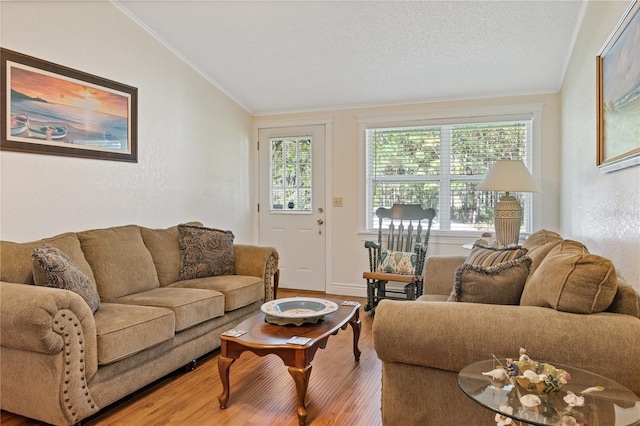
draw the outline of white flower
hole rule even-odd
[[[495,419],[497,426],[503,426],[512,424],[512,419],[501,414],[496,414]],[[500,411],[509,415],[513,414],[513,408],[510,406],[504,405],[500,405],[499,409]]]

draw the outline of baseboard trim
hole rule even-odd
[[[366,297],[366,285],[363,280],[363,284],[343,283],[332,283],[330,294],[351,296],[358,297]]]

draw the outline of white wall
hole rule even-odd
[[[256,225],[252,190],[255,180],[251,166],[255,153],[251,142],[251,116],[107,1],[4,2],[0,3],[1,21],[0,39],[2,47],[138,88],[139,104],[138,163],[128,163],[1,151],[0,156],[0,236],[3,240],[28,241],[65,232],[133,223],[151,227],[166,227],[190,220],[199,220],[209,226],[233,230],[237,242],[256,242]]]
[[[366,287],[361,273],[368,267],[367,253],[362,242],[366,239],[375,239],[374,235],[361,235],[361,208],[360,185],[363,181],[360,170],[361,158],[359,119],[364,117],[427,114],[444,111],[456,111],[480,108],[494,108],[517,104],[543,104],[543,115],[541,159],[534,159],[541,171],[543,194],[536,195],[542,206],[542,213],[537,222],[539,227],[559,231],[560,225],[559,189],[560,125],[560,99],[558,94],[430,103],[372,108],[360,108],[258,117],[254,117],[254,127],[258,128],[272,122],[308,119],[315,117],[333,117],[333,131],[330,163],[332,188],[328,188],[327,208],[331,210],[331,219],[327,226],[331,233],[330,237],[328,283],[327,291],[337,294],[350,294],[364,296]],[[456,238],[434,232],[430,241],[429,254],[468,254],[461,244],[473,242],[474,238],[468,235]],[[335,196],[343,197],[344,207],[332,208],[331,198]]]
[[[612,259],[619,275],[640,292],[640,166],[603,174],[596,167],[596,87],[595,58],[628,6],[629,1],[612,1],[608,2],[590,1],[587,6],[583,22],[565,78],[561,94],[562,126],[562,159],[561,164],[562,176],[561,227],[563,236],[584,242],[590,251]]]

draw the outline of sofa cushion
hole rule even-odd
[[[604,311],[609,307],[614,298],[617,288],[617,279],[615,269],[611,261],[598,255],[590,254],[584,245],[578,242],[569,240],[563,240],[550,251],[536,270],[529,278],[522,294],[521,305],[548,307],[561,311],[586,314]]]
[[[140,232],[144,242],[152,257],[157,273],[160,287],[177,281],[180,269],[180,250],[177,226],[166,229],[152,229],[140,227]]]
[[[140,231],[144,242],[152,257],[156,268],[160,286],[165,286],[168,284],[178,281],[180,270],[181,260],[180,247],[178,235],[178,227],[174,226],[166,229],[153,229],[140,227]],[[202,226],[201,222],[189,222],[188,225]]]
[[[528,250],[518,246],[510,247],[503,247],[487,246],[476,242],[464,263],[476,266],[487,267],[494,266],[501,263],[516,259],[526,254]]]
[[[162,308],[108,303],[102,303],[100,308],[94,316],[96,325],[98,356],[98,365],[105,365],[121,360],[172,338],[175,333],[175,316],[171,310]]]
[[[453,288],[448,301],[453,302],[479,303],[509,305],[518,305],[529,271],[531,259],[525,255],[517,258],[488,267],[465,263],[456,269]]]
[[[0,241],[0,281],[25,284],[35,284],[32,271],[32,260],[31,255],[34,250],[42,247],[42,243],[47,243],[57,248],[69,256],[83,272],[95,283],[95,278],[92,270],[86,259],[81,247],[79,240],[75,233],[66,233],[32,242],[22,243],[17,243],[6,241]]]
[[[86,258],[94,272],[95,280],[102,301],[111,301],[119,297],[159,287],[158,276],[150,253],[143,242],[139,227],[132,225],[85,231],[77,234]]]
[[[385,273],[407,275],[412,275],[415,273],[415,269],[417,258],[417,254],[414,252],[404,252],[388,250],[382,250],[379,264],[377,268],[376,272]]]
[[[528,250],[527,255],[532,259],[531,274],[537,269],[543,260],[552,249],[563,240],[561,236],[555,232],[542,229],[531,234],[525,241],[522,246],[524,248]]]
[[[114,303],[132,305],[161,307],[173,311],[175,316],[175,331],[178,332],[213,318],[224,315],[224,296],[220,293],[216,291],[190,288],[180,288],[163,287],[125,296],[114,300]]]
[[[234,274],[235,270],[235,262],[233,244],[234,237],[233,232],[197,226],[182,224],[178,226],[179,241],[181,256],[181,263],[179,280],[184,280],[214,276]]]
[[[181,281],[172,284],[168,287],[209,289],[218,291],[224,295],[225,303],[225,311],[231,311],[264,299],[265,294],[264,283],[261,278],[252,276],[234,275],[219,276]]]
[[[638,295],[632,287],[619,278],[618,279],[616,294],[611,304],[607,309],[608,312],[631,315],[636,317],[640,317],[640,308]]]
[[[80,295],[90,307],[93,313],[97,311],[100,305],[100,299],[95,285],[89,278],[75,263],[71,258],[56,248],[50,245],[45,243],[42,248],[35,249],[32,254],[34,280],[36,285],[57,288],[72,291]]]

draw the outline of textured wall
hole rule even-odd
[[[237,241],[256,241],[253,189],[255,180],[252,167],[253,153],[251,116],[126,16],[108,1],[82,1],[60,2],[0,2],[2,47],[123,83],[138,88],[139,110],[138,160],[136,164],[1,151],[0,155],[1,191],[0,237],[5,240],[26,241],[67,231],[134,223],[154,227],[165,227],[189,220],[199,220],[208,225],[233,230]]]
[[[562,174],[561,225],[563,237],[583,241],[591,252],[600,254],[613,260],[619,275],[640,291],[640,166],[603,174],[596,167],[596,87],[595,58],[630,2],[624,1],[588,2],[583,22],[565,78],[561,94],[562,110],[562,153],[561,168]]]

